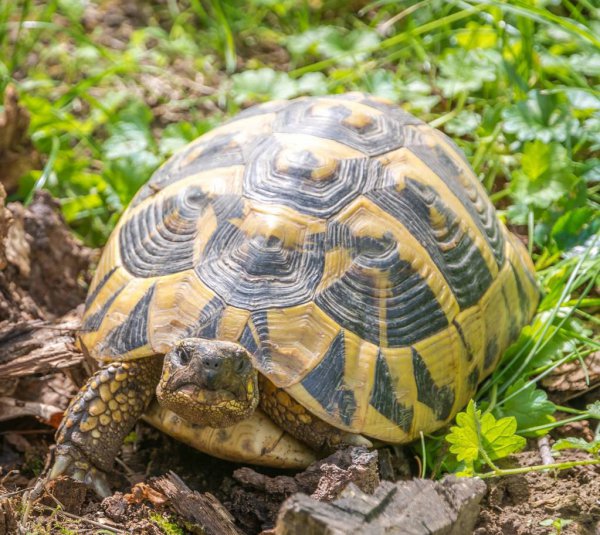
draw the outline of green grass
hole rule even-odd
[[[28,201],[36,188],[46,188],[60,199],[66,220],[89,245],[101,246],[136,190],[173,151],[251,103],[300,95],[362,90],[389,98],[453,137],[463,149],[506,223],[528,241],[544,296],[534,322],[506,354],[496,372],[481,385],[471,423],[516,421],[514,436],[539,436],[557,426],[556,409],[537,384],[563,361],[580,360],[598,349],[600,238],[600,10],[593,1],[517,0],[488,0],[349,3],[339,0],[227,2],[223,0],[167,2],[157,6],[142,2],[134,17],[112,28],[101,3],[93,11],[78,0],[4,2],[0,8],[0,89],[13,82],[32,116],[30,132],[37,150],[44,155],[45,168],[27,174],[12,199]],[[497,452],[481,447],[469,466],[448,452],[447,430],[416,446],[428,473],[489,470]],[[572,413],[569,420],[599,417],[595,408],[560,407]],[[475,433],[480,447],[487,437]]]

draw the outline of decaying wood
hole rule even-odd
[[[0,410],[1,419],[28,414],[44,417],[56,408],[63,408],[64,403],[22,397],[21,381],[43,374],[54,374],[68,368],[75,370],[84,359],[75,346],[75,332],[79,325],[79,312],[75,309],[85,298],[86,284],[90,276],[90,266],[96,254],[75,239],[61,216],[58,203],[45,192],[37,192],[31,204],[26,208],[16,202],[4,207],[5,193],[0,183],[0,397],[4,398]]]
[[[170,499],[170,506],[178,516],[185,521],[187,529],[193,533],[204,535],[242,535],[235,525],[234,517],[225,508],[212,494],[208,493],[201,494],[191,490],[175,473],[171,472],[167,475],[153,480],[150,485]]]
[[[542,384],[549,394],[551,399],[559,403],[562,403],[596,389],[600,387],[600,350],[587,356],[583,360],[583,366],[580,360],[575,360],[564,364],[555,369],[551,374],[542,380]]]
[[[26,208],[17,203],[11,203],[8,207],[4,207],[5,193],[0,185],[0,331],[7,329],[6,325],[33,320],[49,320],[65,314],[82,303],[86,293],[86,282],[90,277],[90,266],[95,257],[95,253],[75,239],[61,216],[58,203],[45,191],[37,191],[31,204]]]
[[[281,508],[275,529],[275,535],[339,535],[351,533],[368,533],[372,535],[461,535],[472,533],[479,511],[479,504],[486,491],[486,487],[482,480],[449,476],[438,482],[422,479],[394,483],[384,480],[372,495],[366,494],[352,483],[343,491],[338,499],[329,503],[318,501],[305,494],[296,494],[287,500]]]
[[[75,366],[83,361],[83,355],[77,348],[75,344],[75,334],[79,324],[78,314],[71,314],[54,322],[38,320],[23,321],[16,323],[0,326],[0,376],[4,379],[22,377],[40,373],[50,373]]]
[[[311,495],[313,499],[329,501],[337,498],[345,487],[352,482],[365,492],[372,493],[379,484],[378,467],[378,455],[376,451],[370,451],[360,447],[351,447],[339,451],[328,457],[312,464],[304,471],[294,476],[280,476],[272,477],[261,474],[250,468],[240,468],[234,472],[233,477],[240,484],[231,491],[231,509],[240,524],[251,532],[273,528],[281,504],[287,497],[299,492]]]
[[[41,165],[40,159],[27,135],[30,119],[29,114],[25,108],[18,103],[18,97],[14,86],[8,85],[4,94],[4,107],[0,115],[0,180],[7,191],[11,192],[17,189],[20,178],[31,169],[39,169]]]

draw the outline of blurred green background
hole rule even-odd
[[[271,99],[359,90],[389,98],[457,139],[494,200],[514,224],[529,226],[538,246],[548,246],[550,253],[586,240],[598,227],[598,220],[591,221],[592,211],[598,210],[600,167],[600,9],[590,1],[467,1],[375,2],[254,0],[243,2],[211,0],[111,1],[58,0],[40,1],[3,2],[0,13],[0,90],[10,81],[16,84],[22,103],[31,111],[30,133],[46,167],[25,175],[16,198],[27,199],[32,188],[46,187],[61,200],[66,219],[88,244],[101,245],[136,190],[173,151],[246,106]]]

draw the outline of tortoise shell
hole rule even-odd
[[[246,110],[231,121],[197,139],[170,159],[138,192],[107,243],[87,300],[80,341],[94,358],[103,361],[138,358],[165,352],[180,338],[193,337],[238,341],[251,352],[258,371],[320,418],[340,428],[390,442],[403,442],[444,425],[469,399],[479,382],[492,371],[501,354],[531,319],[538,299],[531,262],[523,246],[504,227],[461,151],[445,135],[388,102],[367,95],[351,94],[271,102]]]

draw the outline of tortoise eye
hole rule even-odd
[[[180,363],[182,365],[186,365],[190,362],[191,356],[188,350],[184,347],[179,347],[177,351],[177,355]]]
[[[241,373],[246,372],[249,366],[249,364],[244,354],[237,353],[232,356],[236,359],[234,365],[234,369],[235,373]]]

